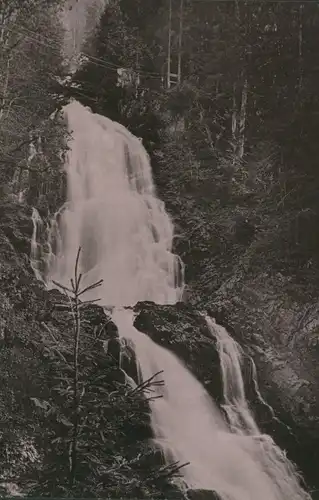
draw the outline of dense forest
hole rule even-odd
[[[63,30],[59,17],[60,3],[53,0],[49,2],[26,0],[22,2],[4,1],[0,4],[1,33],[0,38],[0,61],[1,69],[0,84],[1,92],[0,121],[1,165],[0,171],[1,189],[6,194],[19,194],[27,200],[42,197],[43,201],[51,210],[55,208],[52,203],[52,185],[56,185],[60,176],[57,168],[60,164],[66,130],[56,112],[61,97],[59,79],[65,73],[63,65]]]
[[[264,320],[269,310],[248,309],[241,290],[253,283],[261,294],[270,290],[278,303],[302,308],[303,321],[309,324],[308,310],[317,303],[319,270],[318,203],[319,111],[318,87],[319,83],[319,5],[315,2],[156,0],[109,0],[95,28],[96,14],[92,3],[76,71],[71,70],[65,52],[61,0],[0,0],[0,346],[0,415],[0,482],[16,484],[27,496],[95,497],[99,496],[153,498],[179,497],[175,485],[179,464],[164,465],[161,454],[145,442],[150,438],[149,409],[144,397],[147,386],[128,392],[118,361],[119,349],[109,316],[90,304],[81,311],[82,334],[79,361],[81,376],[81,402],[75,408],[71,386],[74,327],[60,293],[43,290],[33,275],[27,260],[32,232],[31,207],[36,207],[46,222],[65,200],[64,162],[70,137],[60,109],[72,98],[123,125],[140,138],[150,155],[157,189],[176,225],[175,250],[186,264],[186,301],[197,307],[209,307],[224,320],[226,308],[235,316],[226,318],[247,342],[265,326],[276,338],[277,320]],[[307,479],[316,486],[316,443],[302,429],[299,439],[304,438],[304,456],[296,447],[294,459],[309,457]],[[79,442],[77,458],[71,454],[75,428]],[[129,373],[132,368],[132,352],[125,346]],[[293,361],[299,350],[289,344],[289,355]],[[112,352],[102,350],[112,337],[114,344]],[[285,339],[278,342],[286,353]],[[293,396],[294,404],[303,405]]]

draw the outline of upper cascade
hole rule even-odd
[[[123,126],[103,116],[93,113],[75,100],[63,109],[73,138],[66,165],[68,188],[67,203],[59,215],[59,224],[53,224],[49,241],[55,241],[56,248],[55,257],[52,253],[47,278],[48,283],[54,280],[66,285],[73,274],[77,250],[81,246],[80,271],[83,275],[83,288],[103,278],[103,284],[99,291],[104,305],[117,306],[133,305],[139,301],[150,300],[159,303],[174,303],[182,297],[184,283],[182,262],[172,253],[173,225],[162,202],[156,197],[149,157],[140,141]]]

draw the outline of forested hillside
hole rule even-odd
[[[30,197],[41,198],[46,208],[56,209],[52,196],[59,197],[59,189],[52,195],[52,186],[59,182],[61,159],[65,133],[59,117],[55,112],[60,103],[62,97],[59,80],[64,74],[62,53],[63,41],[63,30],[58,16],[59,8],[59,1],[26,0],[22,2],[8,1],[1,2],[0,70],[0,93],[1,97],[0,124],[1,163],[0,168],[1,189],[7,195],[11,194],[30,201]]]

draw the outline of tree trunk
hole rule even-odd
[[[298,45],[299,73],[299,91],[301,91],[303,83],[303,12],[304,6],[302,3],[299,8],[299,30],[298,41]]]
[[[172,21],[172,0],[169,0],[169,14],[168,35],[168,41],[167,62],[167,88],[170,88],[171,80],[171,49]]]
[[[9,54],[8,57],[5,70],[4,80],[0,102],[0,121],[2,120],[4,116],[6,103],[8,95],[9,86],[10,68],[11,57]]]
[[[239,117],[238,136],[238,158],[242,161],[244,154],[245,139],[246,119],[247,113],[248,91],[248,84],[247,77],[245,77],[243,86],[241,94],[241,105]]]
[[[233,85],[233,100],[232,121],[232,137],[233,157],[234,155],[233,161],[235,161],[236,155],[237,145],[236,147],[237,141],[237,134],[238,122],[237,103],[236,94],[237,90],[237,86],[236,81]]]
[[[181,82],[181,78],[182,70],[181,71],[182,63],[182,45],[183,29],[183,25],[184,5],[184,0],[181,0],[180,9],[180,23],[179,30],[178,51],[178,70],[177,75],[178,73],[177,80],[178,84],[182,83]]]

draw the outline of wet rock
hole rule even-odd
[[[120,360],[122,346],[121,345],[121,340],[118,338],[112,338],[107,341],[107,347],[105,350],[109,356],[113,359],[119,368],[121,363]]]
[[[222,402],[222,388],[220,366],[218,353],[216,349],[216,343],[209,331],[204,318],[194,309],[189,304],[180,303],[173,305],[159,305],[149,302],[140,302],[135,307],[135,311],[137,315],[135,319],[134,326],[140,331],[147,334],[153,341],[167,348],[172,352],[177,355],[205,387],[208,392],[212,395],[217,403]]]

